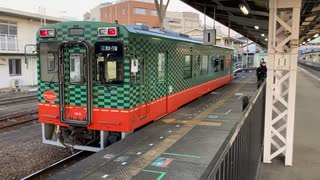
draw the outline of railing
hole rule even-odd
[[[35,39],[29,39],[26,37],[14,35],[0,34],[0,53],[18,53],[34,54],[36,53],[36,49],[34,45],[35,43]]]
[[[18,51],[18,39],[16,35],[10,35],[4,34],[0,34],[0,51],[10,52],[14,52]]]
[[[223,145],[219,150],[216,156],[207,169],[201,178],[202,179],[225,180],[252,180],[256,179],[258,165],[261,159],[264,129],[265,99],[265,83],[263,83],[256,94],[252,97],[252,101],[248,104],[244,111],[240,121],[234,127],[225,141]]]

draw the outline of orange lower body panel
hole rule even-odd
[[[172,112],[176,110],[183,105],[231,81],[232,81],[233,77],[232,75],[228,75],[221,78],[217,79],[211,81],[191,88],[156,100],[139,106],[131,109],[123,109],[101,108],[92,108],[92,119],[91,124],[86,128],[94,130],[112,131],[121,132],[130,132],[139,127],[153,120],[157,120],[164,115]],[[68,125],[60,122],[59,117],[59,105],[55,104],[43,103],[38,103],[39,111],[39,121],[42,123],[47,123],[67,127]],[[66,117],[73,119],[85,119],[86,115],[86,107],[76,106],[66,106]]]

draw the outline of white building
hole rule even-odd
[[[185,31],[200,27],[200,21],[199,14],[192,12],[172,12],[168,11],[166,14],[166,18],[165,18],[164,22],[166,29],[168,29],[177,32],[185,32]]]
[[[32,13],[24,12],[11,9],[5,8],[0,7],[0,78],[0,88],[9,88],[13,86],[14,81],[21,86],[28,86],[37,85],[37,73],[36,50],[34,45],[36,44],[36,33],[43,23],[41,23],[41,19],[40,15]],[[55,23],[63,20],[61,19],[46,16],[46,23]],[[26,49],[26,57],[25,54],[25,47]],[[27,60],[24,58],[27,57]]]

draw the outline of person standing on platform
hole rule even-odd
[[[267,76],[267,70],[266,63],[263,58],[260,64],[260,68],[259,66],[256,70],[257,80],[257,87],[259,88],[262,83],[263,83]]]

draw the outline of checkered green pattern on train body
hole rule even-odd
[[[215,78],[221,77],[227,74],[227,68],[223,71],[213,73],[209,72],[205,75],[201,75],[199,71],[201,67],[197,67],[197,56],[208,55],[208,56],[215,55],[222,55],[231,54],[233,50],[228,50],[224,48],[205,46],[198,44],[167,39],[155,39],[149,36],[136,34],[130,34],[129,41],[130,45],[135,48],[131,48],[132,54],[136,54],[139,58],[141,54],[146,53],[147,58],[145,64],[147,68],[145,84],[142,88],[140,87],[141,77],[140,71],[137,75],[137,84],[131,88],[131,103],[135,106],[146,102],[155,100],[169,94],[173,94],[178,92],[209,81]],[[158,82],[158,53],[166,53],[166,75],[165,82]],[[192,77],[188,79],[184,79],[183,74],[184,58],[189,54],[192,58]],[[169,86],[172,86],[173,92],[169,93]],[[141,91],[141,89],[146,90],[147,85],[147,91]]]
[[[124,26],[116,24],[105,23],[97,22],[61,22],[63,23],[52,24],[42,27],[42,29],[50,28],[54,28],[57,34],[55,38],[43,38],[39,37],[39,31],[37,38],[37,43],[44,42],[50,43],[51,42],[62,42],[66,40],[71,41],[85,40],[90,46],[91,50],[90,55],[93,60],[94,56],[94,44],[98,41],[109,41],[107,40],[124,42],[126,45],[127,41],[128,33]],[[125,55],[124,67],[128,70],[124,72],[125,85],[113,86],[109,87],[101,85],[93,85],[93,103],[94,107],[109,108],[130,108],[129,92],[130,94],[130,81],[126,80],[130,78],[130,62]],[[65,100],[66,104],[74,105],[78,105],[85,106],[87,101],[86,96],[86,89],[85,85],[81,85],[73,84],[68,83],[70,79],[69,74],[70,67],[69,64],[69,58],[70,54],[75,53],[85,53],[83,48],[80,52],[79,48],[66,48],[64,53],[65,57]],[[50,87],[48,82],[42,82],[40,75],[40,61],[38,58],[38,72],[39,100],[41,102],[47,102],[43,99],[42,95],[45,90],[52,90],[59,95],[58,91],[59,91],[58,83],[50,83]],[[99,37],[97,33],[99,27],[119,27],[118,38],[110,37]],[[84,36],[69,36],[69,28],[80,28],[84,29]],[[53,103],[59,103],[58,99]]]
[[[124,54],[124,83],[120,85],[106,86],[93,83],[93,103],[94,107],[107,108],[112,108],[129,109],[157,99],[170,94],[173,94],[219,77],[226,75],[227,71],[202,75],[200,73],[196,58],[199,54],[202,59],[202,55],[213,55],[217,54],[224,55],[227,53],[232,55],[232,50],[218,47],[206,46],[189,42],[175,40],[159,37],[130,32],[122,25],[97,22],[62,22],[64,23],[52,24],[42,28],[55,28],[57,32],[56,38],[43,38],[37,37],[38,43],[43,42],[61,42],[65,40],[71,40],[76,41],[80,39],[84,40],[89,43],[91,49],[90,56],[94,60],[94,44],[98,41],[118,41],[123,42],[125,47]],[[65,98],[67,103],[71,105],[86,105],[86,89],[85,85],[75,85],[65,83]],[[130,79],[131,75],[130,70],[130,61],[133,56],[137,56],[140,63],[141,57],[145,57],[145,69],[144,84],[142,85],[141,65],[139,71],[136,75],[136,84],[132,84]],[[54,83],[42,82],[40,76],[40,66],[38,62],[39,96],[39,102],[45,102],[42,95],[45,90],[52,90],[59,96],[58,89],[58,83]],[[98,37],[97,32],[97,28],[106,26],[115,27],[116,25],[119,29],[119,37],[115,38],[107,37]],[[165,82],[158,82],[158,53],[166,53],[166,65]],[[192,78],[186,79],[183,78],[184,59],[186,55],[191,55],[192,59]],[[76,53],[80,49],[74,48],[65,50],[65,67],[66,75],[65,79],[69,81],[69,54]],[[85,33],[84,37],[72,36],[68,35],[69,28],[83,28]],[[169,86],[172,86],[173,92],[169,93]],[[54,102],[59,104],[59,99]]]

